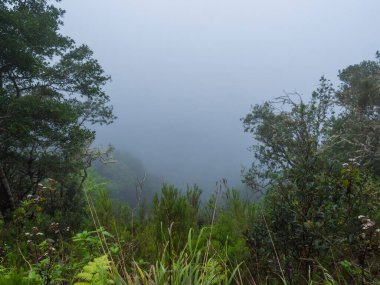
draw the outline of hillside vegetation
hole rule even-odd
[[[115,120],[109,98],[103,89],[109,79],[86,45],[79,45],[59,32],[64,12],[48,0],[7,0],[0,2],[0,284],[129,284],[253,284],[380,284],[380,53],[374,59],[349,66],[339,72],[340,85],[335,87],[323,76],[316,90],[306,98],[296,94],[287,94],[253,107],[242,120],[244,131],[252,136],[252,165],[241,178],[259,200],[247,200],[238,190],[229,188],[225,180],[218,181],[211,197],[202,198],[202,190],[196,185],[181,190],[148,174],[137,160],[119,153],[119,163],[110,163],[108,150],[91,148],[96,133],[90,129],[92,124],[108,124]]]
[[[155,175],[148,172],[141,161],[132,155],[114,150],[111,155],[112,159],[108,159],[105,161],[97,160],[92,163],[92,169],[102,177],[105,178],[105,182],[107,182],[107,187],[110,191],[111,198],[121,200],[128,203],[132,206],[136,206],[140,202],[146,203],[151,201],[155,193],[160,192],[164,180]]]

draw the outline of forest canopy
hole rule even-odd
[[[95,137],[95,133],[87,127],[91,124],[110,124],[114,119],[108,96],[102,88],[110,79],[96,60],[92,56],[92,51],[85,45],[77,46],[72,39],[60,34],[64,11],[46,1],[23,1],[0,1],[0,124],[0,194],[1,200],[0,204],[3,217],[7,220],[11,212],[30,194],[34,195],[38,191],[40,183],[47,178],[54,178],[59,184],[61,201],[65,200],[65,205],[54,205],[51,210],[75,207],[74,197],[80,188],[82,171],[89,166],[92,158],[88,150]]]

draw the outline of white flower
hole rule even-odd
[[[370,220],[371,219],[367,219],[363,225],[362,224],[362,229],[365,230],[366,230],[374,226],[375,226],[376,223],[375,222]]]

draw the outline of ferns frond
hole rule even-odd
[[[111,269],[110,262],[108,259],[107,255],[103,255],[103,256],[96,258],[88,263],[88,264],[84,266],[82,271],[75,276],[78,281],[73,285],[99,285],[114,284],[113,280],[110,279],[110,275],[109,273]]]

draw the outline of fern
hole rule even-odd
[[[111,268],[110,263],[106,255],[103,256],[96,258],[88,263],[88,264],[84,266],[82,272],[78,273],[75,277],[79,280],[73,285],[98,285],[115,284],[109,277],[111,277],[109,273]]]

